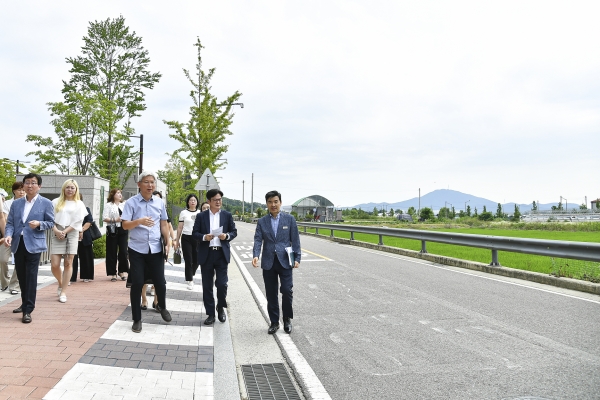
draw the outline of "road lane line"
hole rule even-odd
[[[324,259],[328,261],[333,261],[329,258],[321,255],[307,250],[303,248],[301,250],[308,253]]]
[[[289,334],[283,333],[280,329],[274,336],[292,367],[300,379],[304,392],[313,400],[331,400],[330,396],[315,373],[312,369],[291,338]],[[269,323],[266,298],[252,277],[235,251],[231,248],[231,253],[237,265],[253,295],[267,323]]]
[[[417,264],[419,264],[447,271],[461,274],[480,278],[530,289],[549,293],[571,298],[585,301],[600,304],[600,301],[589,299],[542,288],[540,288],[523,284],[499,279],[463,271],[452,269],[451,266],[446,266],[430,262],[422,262],[410,257],[398,256],[378,251],[369,250],[353,246],[345,246],[348,248],[355,250],[378,255],[385,257],[401,260]],[[330,242],[325,239],[316,238],[318,239]]]

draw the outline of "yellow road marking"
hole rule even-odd
[[[331,261],[331,259],[327,257],[321,255],[307,250],[303,248],[300,249],[305,252],[316,256],[324,259],[328,261]]]

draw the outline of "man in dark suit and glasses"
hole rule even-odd
[[[238,235],[231,213],[221,209],[223,192],[217,189],[211,189],[205,194],[210,207],[209,209],[198,214],[195,221],[192,233],[193,238],[199,241],[197,260],[201,268],[203,292],[203,300],[207,316],[204,325],[212,325],[215,321],[215,305],[213,291],[213,279],[217,290],[217,301],[216,310],[220,322],[225,322],[226,318],[224,310],[227,306],[226,300],[228,283],[228,265],[230,261],[230,242]]]
[[[279,282],[281,285],[283,319],[285,332],[292,333],[293,310],[292,306],[293,294],[293,268],[298,268],[300,264],[301,252],[299,234],[295,218],[288,214],[280,212],[281,206],[281,194],[276,191],[270,191],[265,196],[269,213],[258,220],[254,238],[253,256],[252,265],[257,268],[262,245],[263,245],[261,266],[263,270],[263,277],[268,305],[268,311],[271,323],[267,333],[274,334],[279,328]],[[290,257],[286,250],[289,246],[293,255],[293,267],[290,263]]]

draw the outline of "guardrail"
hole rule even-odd
[[[317,235],[319,229],[331,230],[330,237],[334,237],[334,231],[341,231],[350,232],[350,240],[354,240],[354,233],[370,234],[379,236],[379,245],[384,245],[383,236],[421,240],[421,253],[427,253],[426,242],[433,242],[489,249],[492,257],[491,266],[499,266],[498,251],[504,251],[581,260],[600,262],[600,243],[578,242],[550,240],[507,237],[427,231],[378,227],[367,227],[348,225],[298,222],[297,225],[304,228],[306,234],[306,228],[315,228]]]

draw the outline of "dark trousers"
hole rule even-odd
[[[37,280],[39,267],[39,263],[41,255],[40,253],[35,254],[27,252],[24,242],[24,238],[21,237],[15,257],[15,269],[20,283],[21,291],[22,305],[23,314],[31,314],[35,307],[37,288]]]
[[[291,268],[286,269],[282,267],[276,255],[271,270],[263,270],[263,277],[268,305],[267,305],[269,316],[271,323],[279,323],[280,310],[278,290],[280,289],[282,296],[282,302],[283,318],[293,318],[293,310],[292,306],[293,296],[293,273]]]
[[[197,241],[190,235],[185,235],[181,234],[181,244],[185,266],[185,277],[186,281],[192,281],[194,276],[196,273],[198,268]]]
[[[119,227],[117,231],[119,233],[115,236],[106,235],[106,272],[107,276],[117,275],[117,259],[118,261],[118,273],[129,273],[129,264],[127,256],[128,242],[128,232]]]
[[[228,284],[228,264],[221,248],[217,250],[209,249],[209,253],[206,262],[200,266],[202,275],[203,301],[205,306],[206,314],[215,316],[215,305],[213,291],[213,280],[217,290],[217,306],[227,308],[226,300]],[[216,280],[214,279],[216,274]]]
[[[164,273],[164,260],[162,252],[153,254],[145,254],[139,253],[129,248],[129,260],[131,264],[131,268],[129,274],[131,281],[130,299],[132,311],[132,317],[135,322],[141,320],[141,292],[146,278],[151,278],[154,283],[155,291],[159,306],[163,309],[166,309],[166,303],[165,299],[166,293],[166,289]]]
[[[93,250],[92,245],[86,246],[80,241],[78,245],[78,252],[75,256],[73,260],[73,271],[72,276],[70,282],[77,282],[77,276],[79,268],[80,260],[81,264],[80,279],[87,279],[94,280],[94,261]]]

